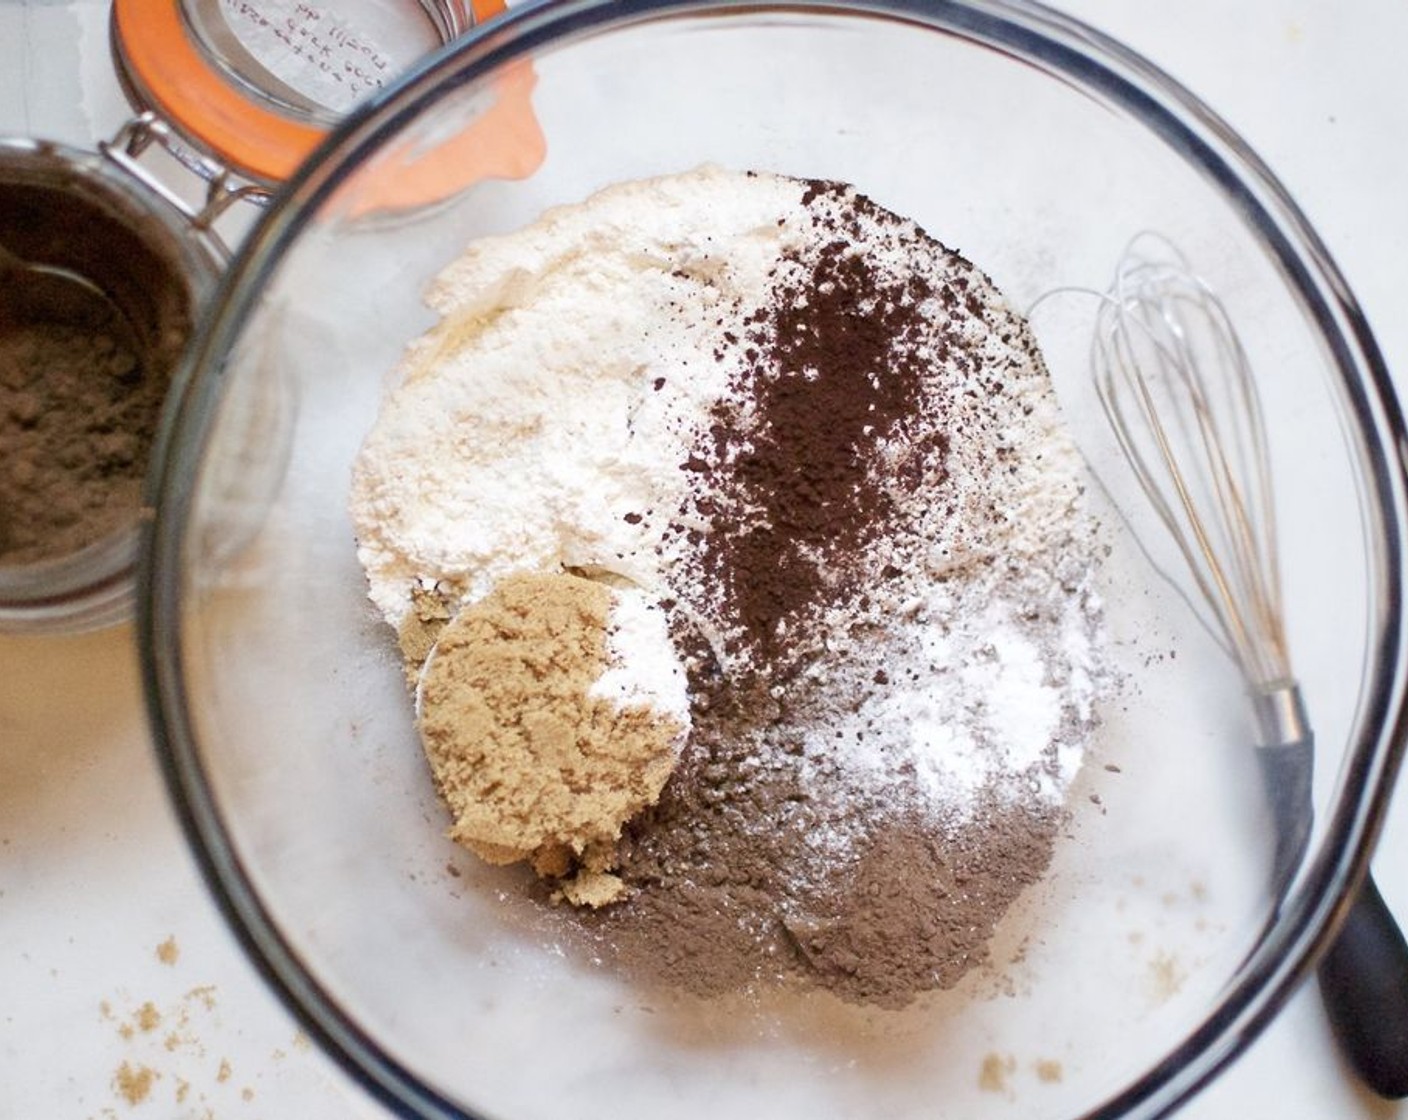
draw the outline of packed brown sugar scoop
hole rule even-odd
[[[556,883],[558,896],[576,905],[601,906],[620,898],[625,886],[611,871],[623,825],[658,798],[676,762],[688,720],[612,686],[611,634],[626,627],[612,616],[622,607],[622,593],[603,583],[566,572],[527,572],[504,577],[488,595],[444,620],[432,604],[402,629],[402,648],[413,671],[419,662],[417,687],[418,729],[439,791],[453,818],[447,835],[493,865],[529,861],[537,875]]]

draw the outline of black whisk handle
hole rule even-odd
[[[1344,1055],[1366,1085],[1380,1096],[1394,1100],[1408,1096],[1408,944],[1371,877],[1365,880],[1336,939],[1319,966],[1319,985],[1326,1013]]]
[[[1408,943],[1370,876],[1365,878],[1336,939],[1319,965],[1318,979],[1323,1005],[1341,1051],[1361,1081],[1376,1094],[1389,1099],[1408,1097]],[[1277,898],[1283,897],[1305,855],[1312,818],[1313,739],[1297,687],[1289,685],[1265,691],[1255,697],[1266,745],[1258,746],[1257,755],[1276,831],[1271,883]]]

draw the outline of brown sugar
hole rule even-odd
[[[1044,1083],[1052,1084],[1061,1082],[1065,1074],[1061,1062],[1052,1059],[1040,1059],[1035,1064],[1035,1069],[1038,1079]]]
[[[173,934],[156,947],[156,958],[162,963],[169,966],[173,966],[177,963],[180,953],[179,946]]]
[[[501,865],[529,859],[540,876],[563,879],[580,870],[587,876],[564,894],[571,901],[595,907],[615,899],[621,884],[608,874],[623,823],[656,801],[674,765],[680,726],[644,705],[619,705],[590,691],[607,664],[607,630],[613,593],[603,584],[565,573],[524,574],[507,577],[485,598],[461,611],[444,629],[421,678],[419,731],[440,791],[454,818],[448,835],[489,862]]]
[[[986,1092],[1005,1093],[1009,1091],[1009,1078],[1016,1069],[1015,1059],[1011,1056],[990,1052],[984,1058],[980,1068],[978,1081],[980,1089]]]
[[[140,1065],[134,1066],[125,1060],[115,1072],[113,1080],[114,1086],[121,1097],[130,1105],[134,1106],[146,1100],[150,1093],[153,1083],[159,1075],[151,1068]]]

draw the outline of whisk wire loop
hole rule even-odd
[[[1101,306],[1091,349],[1096,393],[1121,450],[1151,505],[1182,555],[1206,613],[1205,621],[1254,687],[1269,688],[1291,677],[1283,620],[1274,500],[1261,402],[1246,353],[1222,302],[1175,249],[1150,234],[1132,240]],[[1160,241],[1160,255],[1146,255],[1145,241]]]

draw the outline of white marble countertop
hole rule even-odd
[[[0,1118],[334,1118],[384,1115],[307,1041],[240,952],[201,884],[169,808],[146,732],[131,628],[77,638],[0,639],[0,1068]],[[1157,4],[1150,0],[1065,0],[1060,6],[1141,50],[1213,105],[1271,165],[1309,214],[1362,302],[1388,360],[1408,389],[1408,256],[1408,75],[1399,46],[1408,41],[1408,6],[1387,0],[1242,0],[1234,16],[1220,0]],[[40,135],[88,146],[113,132],[125,115],[111,71],[103,0],[3,0],[0,4],[0,135]],[[1315,992],[1307,987],[1238,1062],[1179,1115],[1194,1120],[1408,1117],[1408,1104],[1383,1103],[1357,1088],[1334,1053]],[[1400,798],[1381,843],[1375,873],[1390,904],[1408,919],[1408,799]]]

